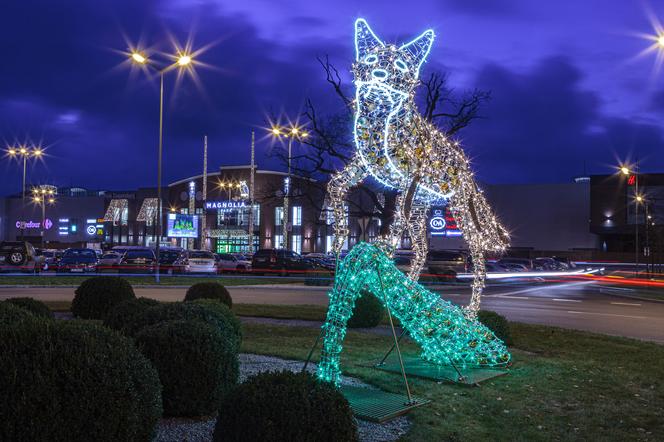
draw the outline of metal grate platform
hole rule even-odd
[[[380,423],[388,421],[405,414],[413,409],[431,402],[429,400],[412,396],[412,403],[408,403],[408,397],[404,394],[397,394],[385,392],[381,390],[349,386],[343,386],[339,389],[348,401],[352,409],[355,416],[360,419]]]
[[[404,368],[407,375],[415,376],[421,378],[454,383],[465,385],[475,385],[490,379],[507,374],[508,370],[503,369],[458,367],[458,373],[454,367],[445,365],[435,365],[423,360],[418,356],[412,356],[404,355]],[[377,361],[360,364],[361,366],[374,368],[382,370],[401,374],[399,362],[395,358],[391,358],[382,365],[377,365]]]

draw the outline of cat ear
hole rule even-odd
[[[360,18],[355,21],[355,37],[356,57],[356,61],[363,59],[372,49],[378,46],[384,46],[384,44],[374,33],[364,19]]]
[[[427,30],[419,36],[411,41],[402,45],[399,49],[401,51],[406,51],[410,54],[416,65],[418,70],[426,59],[431,49],[433,41],[435,37],[433,30]]]

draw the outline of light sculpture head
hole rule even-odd
[[[363,99],[371,101],[391,101],[393,106],[401,103],[412,94],[418,83],[420,69],[429,54],[435,35],[432,30],[428,30],[411,41],[400,46],[386,44],[379,39],[371,29],[366,21],[360,18],[355,21],[355,36],[356,60],[353,66],[353,72],[358,93]]]

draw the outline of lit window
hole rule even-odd
[[[283,248],[283,235],[279,234],[274,236],[274,244],[275,242],[274,248],[279,249]]]
[[[300,206],[293,206],[292,209],[292,225],[295,226],[301,226],[302,224],[302,207]]]
[[[283,207],[275,207],[275,226],[281,226],[283,225],[283,221],[284,215]]]
[[[291,250],[297,253],[301,253],[301,247],[302,239],[301,235],[291,235]]]

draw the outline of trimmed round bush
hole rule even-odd
[[[132,286],[123,278],[108,276],[99,276],[84,280],[76,290],[71,309],[72,313],[77,317],[84,319],[103,319],[110,310],[116,305],[125,300],[136,298]]]
[[[107,328],[79,321],[52,321],[35,318],[12,326],[0,323],[0,389],[5,400],[0,401],[0,440],[13,441],[117,441],[151,441],[162,411],[161,388],[156,370],[138,350],[132,341]]]
[[[382,320],[384,313],[384,306],[377,298],[370,293],[364,291],[360,297],[361,298],[356,299],[352,315],[347,324],[348,328],[372,328],[377,326]]]
[[[29,297],[18,297],[6,299],[6,301],[16,306],[26,310],[30,312],[34,315],[38,317],[47,318],[51,318],[53,317],[52,313],[48,307],[42,302]]]
[[[507,345],[511,345],[512,343],[511,331],[509,323],[505,317],[493,311],[483,310],[478,311],[477,319],[488,328],[501,340]]]
[[[236,387],[222,400],[213,438],[214,442],[227,441],[260,441],[264,442],[281,441],[327,441],[341,442],[358,440],[356,424],[350,407],[346,399],[333,385],[321,382],[309,374],[285,372],[259,373]]]
[[[226,322],[232,329],[234,331],[236,343],[236,348],[239,350],[241,343],[242,337],[241,322],[237,317],[227,306],[227,305],[219,301],[211,299],[199,299],[193,302],[194,304],[203,306],[205,308],[212,310],[225,318]]]
[[[10,325],[28,320],[28,321],[36,318],[36,316],[26,309],[17,306],[12,303],[6,302],[0,302],[0,325]]]
[[[112,329],[119,331],[124,334],[128,334],[132,323],[146,310],[151,307],[159,305],[159,302],[153,299],[142,297],[141,298],[129,299],[123,301],[113,307],[108,313],[104,319],[104,325]]]
[[[202,282],[192,285],[187,291],[184,300],[185,302],[192,301],[199,299],[212,299],[217,300],[225,304],[230,308],[232,308],[232,299],[230,294],[224,286],[215,282]]]
[[[164,414],[170,416],[204,416],[214,414],[219,408],[221,397],[228,392],[237,382],[237,371],[229,372],[228,367],[229,352],[227,338],[213,325],[197,320],[178,320],[161,322],[142,329],[136,336],[136,342],[140,351],[156,366],[163,389],[162,393]]]

